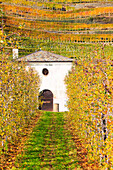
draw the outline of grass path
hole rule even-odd
[[[57,170],[61,170],[65,169],[66,170],[70,170],[81,169],[78,163],[77,156],[77,152],[76,150],[74,141],[73,141],[69,131],[64,128],[65,122],[63,115],[65,113],[44,112],[42,116],[33,130],[32,135],[31,133],[30,137],[25,146],[25,152],[17,158],[20,163],[20,168],[18,169],[33,170],[38,170],[42,169],[46,170],[48,169]]]

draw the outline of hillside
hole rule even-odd
[[[39,49],[39,48],[61,54],[70,57],[74,57],[75,53],[77,53],[77,49],[81,50],[82,47],[85,47],[89,49],[94,46],[97,46],[97,43],[101,44],[102,43],[109,45],[112,52],[113,36],[113,3],[111,0],[104,2],[106,1],[78,1],[74,2],[70,0],[66,1],[62,0],[62,1],[55,0],[47,1],[39,2],[41,1],[18,1],[18,0],[14,2],[13,0],[9,1],[2,1],[1,5],[1,40],[4,36],[5,42],[5,48],[8,49],[16,47],[20,48],[19,49],[20,55],[24,55],[30,53]]]

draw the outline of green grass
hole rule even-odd
[[[69,131],[64,128],[65,122],[63,113],[45,112],[44,111],[43,115],[40,120],[35,127],[30,137],[25,146],[25,152],[23,152],[23,154],[18,157],[18,161],[16,162],[20,162],[20,167],[19,169],[31,170],[50,169],[56,170],[71,169],[71,170],[76,168],[75,167],[79,169],[80,167],[78,163],[77,156],[76,148]]]

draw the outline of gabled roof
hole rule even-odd
[[[69,58],[56,54],[46,51],[40,51],[33,53],[26,56],[18,59],[18,61],[22,61],[23,60],[29,62],[71,62],[74,60],[70,58]]]

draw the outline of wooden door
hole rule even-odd
[[[40,105],[39,109],[42,110],[49,111],[53,111],[53,95],[51,91],[49,90],[44,90],[40,93],[39,98],[41,101],[42,104],[43,102],[42,106]]]

